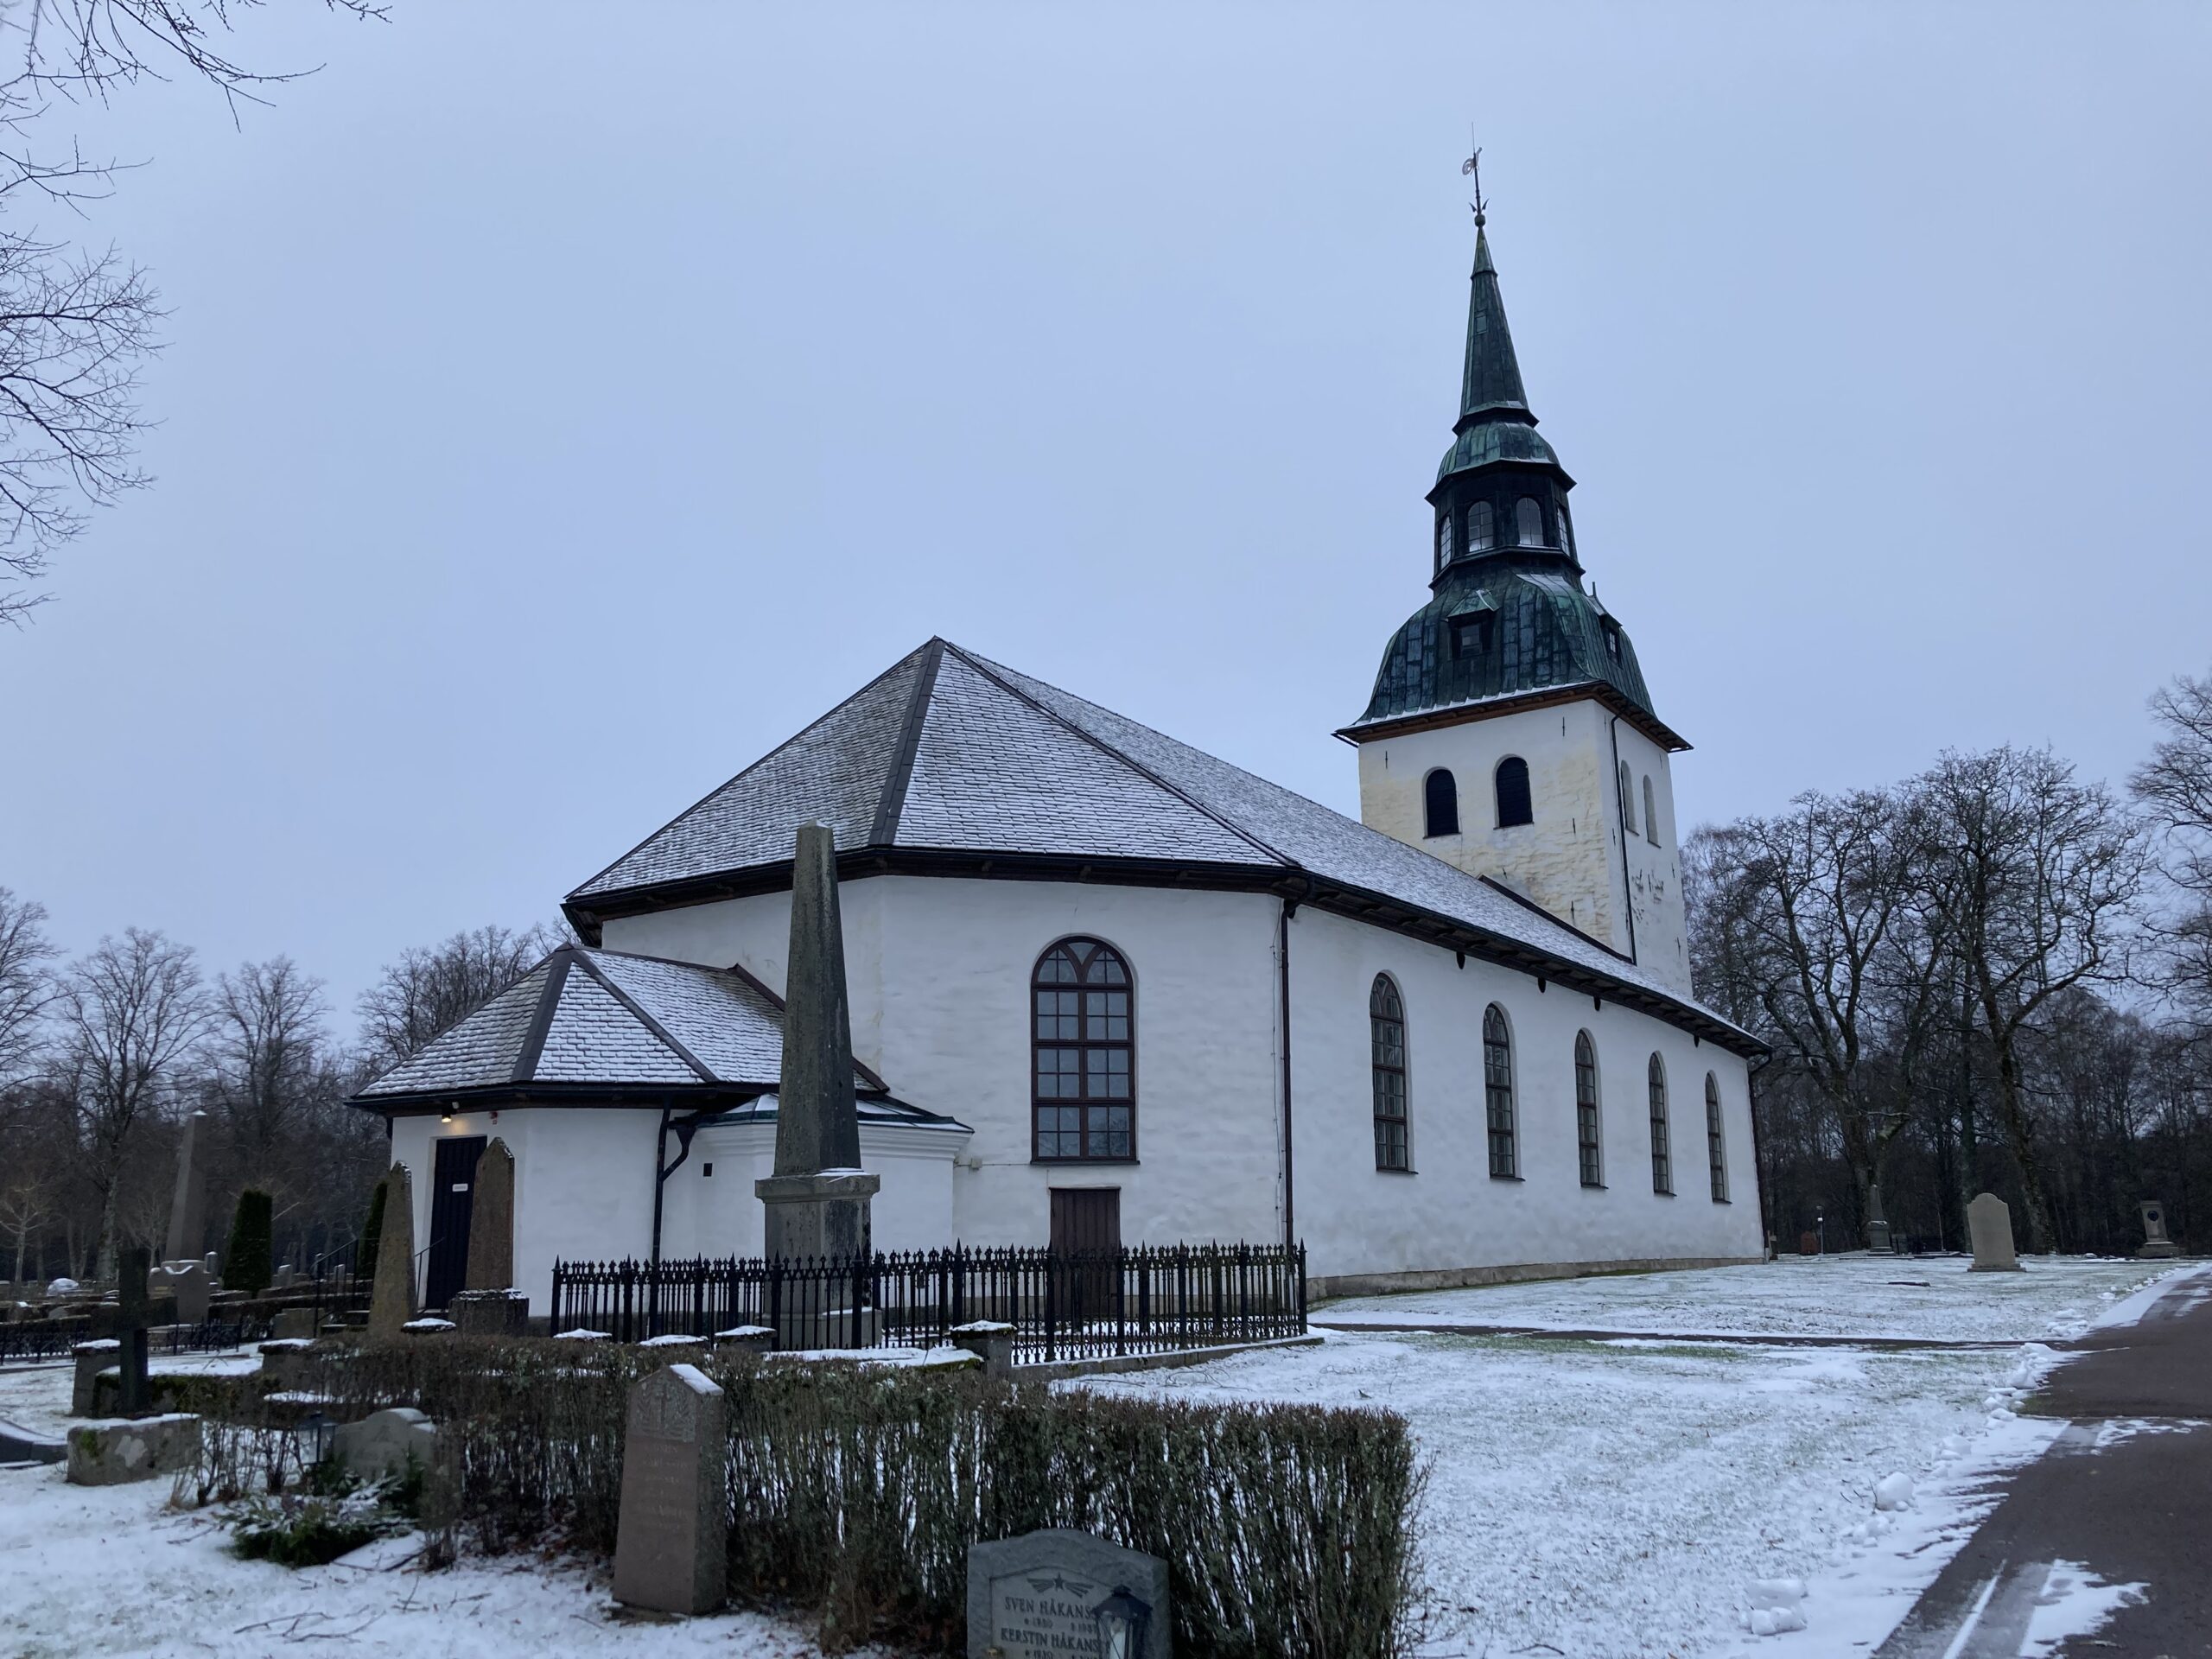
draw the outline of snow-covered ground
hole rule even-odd
[[[1389,1406],[1409,1418],[1432,1468],[1421,1530],[1431,1605],[1424,1651],[1440,1657],[1554,1651],[1585,1659],[1755,1656],[1814,1659],[1872,1649],[1986,1511],[1990,1477],[2043,1451],[2060,1427],[2011,1410],[2052,1357],[2037,1341],[2140,1313],[2154,1272],[2139,1263],[2031,1261],[2027,1274],[1966,1275],[1954,1262],[1881,1262],[1866,1257],[1380,1299],[1359,1306],[1388,1320],[1433,1303],[1454,1322],[1605,1329],[1966,1338],[2011,1345],[1955,1351],[1357,1332],[1179,1370],[1093,1379],[1078,1386],[1198,1398]],[[167,1483],[79,1490],[47,1469],[0,1471],[0,1651],[12,1655],[257,1656],[297,1647],[518,1659],[550,1653],[714,1652],[738,1659],[814,1653],[798,1627],[747,1614],[668,1625],[618,1622],[601,1573],[518,1556],[423,1575],[397,1560],[406,1544],[390,1540],[346,1562],[303,1573],[236,1559],[208,1516],[168,1513]],[[0,1372],[0,1415],[48,1433],[64,1427],[70,1370],[62,1365]],[[1804,1630],[1755,1638],[1746,1622],[1756,1603],[1770,1624],[1805,1620]],[[250,1358],[170,1362],[234,1368]]]
[[[1964,1256],[1903,1258],[1861,1252],[1744,1267],[1532,1282],[1333,1301],[1316,1309],[1314,1318],[1332,1323],[1433,1323],[1645,1334],[1846,1338],[2008,1343],[2072,1338],[2088,1327],[2113,1297],[2147,1277],[2151,1269],[2133,1261],[2077,1257],[2025,1257],[2023,1273],[1970,1273]]]
[[[1249,1355],[1184,1370],[1100,1379],[1085,1386],[1192,1398],[1385,1405],[1407,1415],[1431,1464],[1421,1535],[1432,1604],[1424,1652],[1441,1656],[1558,1651],[1583,1659],[1762,1653],[1803,1658],[1867,1651],[1880,1642],[1995,1501],[1991,1478],[2043,1452],[2061,1425],[2015,1415],[2012,1408],[2053,1357],[2039,1343],[1955,1351],[1349,1332],[1332,1334],[1323,1349]],[[1834,1258],[1827,1263],[1603,1279],[1382,1299],[1358,1305],[1389,1319],[1412,1303],[1446,1307],[1458,1321],[1559,1327],[1711,1330],[1739,1322],[1795,1335],[2055,1337],[2140,1311],[2156,1271],[2135,1262],[2037,1262],[2028,1274],[1939,1277],[1926,1262],[1876,1271]],[[1897,1308],[1884,1273],[1941,1284],[1952,1299]],[[1804,1630],[1754,1638],[1747,1618],[1762,1600],[1785,1627],[1802,1615]],[[1878,1508],[1876,1488],[1896,1474],[1888,1496],[1904,1507]],[[1511,1315],[1490,1313],[1491,1297],[1515,1301]]]

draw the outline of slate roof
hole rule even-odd
[[[574,1089],[773,1090],[780,1077],[782,1005],[766,988],[742,973],[578,946],[565,946],[555,951],[513,985],[437,1037],[416,1055],[366,1086],[353,1098],[367,1106],[411,1097],[533,1085]],[[881,1081],[857,1067],[856,1087],[880,1094]]]
[[[810,820],[830,823],[841,855],[958,854],[1175,866],[1234,885],[1266,885],[1291,893],[1319,884],[1418,912],[1439,934],[1468,931],[1532,972],[1564,971],[1635,993],[1632,1000],[1751,1049],[1753,1039],[1600,944],[1503,890],[1294,792],[1053,686],[935,639],[569,894],[568,907],[588,937],[600,917],[709,898],[721,882],[732,891],[786,884],[796,825]]]

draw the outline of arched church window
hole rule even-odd
[[[1501,828],[1530,824],[1533,820],[1530,780],[1527,761],[1519,756],[1509,756],[1499,761],[1495,776],[1497,823]]]
[[[1644,832],[1649,843],[1656,847],[1661,844],[1656,805],[1656,798],[1652,779],[1647,774],[1642,780],[1643,805],[1644,818]]]
[[[1437,566],[1440,570],[1454,557],[1453,539],[1453,516],[1447,512],[1439,520],[1437,546]]]
[[[1370,1004],[1376,1166],[1378,1170],[1403,1171],[1408,1170],[1407,1059],[1403,1010],[1400,992],[1388,975],[1378,975],[1372,984]]]
[[[1573,548],[1568,516],[1564,500],[1555,503],[1554,511],[1557,530],[1556,544],[1564,551],[1573,554]]]
[[[1522,546],[1541,546],[1544,542],[1541,505],[1533,498],[1522,498],[1516,503],[1516,544]]]
[[[1632,836],[1637,830],[1632,777],[1628,762],[1623,761],[1618,766],[1618,789],[1622,822],[1626,831]]]
[[[1495,547],[1494,514],[1491,504],[1487,501],[1478,501],[1468,509],[1467,520],[1466,547],[1470,552],[1486,550]]]
[[[1586,1188],[1603,1185],[1597,1062],[1592,1042],[1586,1030],[1578,1033],[1574,1046],[1574,1065],[1580,1182]]]
[[[1134,1123],[1134,988],[1125,961],[1114,949],[1094,938],[1071,938],[1055,944],[1039,958],[1033,976],[1033,1157],[1039,1160],[1129,1160],[1135,1157]]]
[[[1705,1092],[1711,1197],[1715,1203],[1726,1203],[1728,1199],[1726,1149],[1719,1085],[1715,1075],[1708,1071],[1705,1082]]]
[[[1653,1187],[1654,1192],[1669,1196],[1673,1193],[1666,1077],[1661,1056],[1655,1052],[1649,1058],[1648,1073]]]
[[[1430,838],[1457,835],[1460,832],[1455,777],[1450,770],[1440,768],[1430,772],[1424,781],[1425,835]]]
[[[1501,1007],[1491,1003],[1485,1011],[1483,1025],[1484,1072],[1490,1173],[1493,1178],[1516,1179],[1517,1166],[1512,1057],[1510,1031]]]

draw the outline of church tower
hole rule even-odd
[[[1689,976],[1669,756],[1690,746],[1657,718],[1627,632],[1587,587],[1567,501],[1574,482],[1535,427],[1511,342],[1479,199],[1459,415],[1433,489],[1432,597],[1390,639],[1365,714],[1337,734],[1358,747],[1363,821],[1541,906],[1688,995]]]

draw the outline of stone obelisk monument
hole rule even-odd
[[[832,831],[823,823],[800,826],[796,843],[774,1174],[755,1183],[765,1208],[765,1255],[769,1258],[851,1256],[870,1249],[870,1202],[880,1179],[861,1169],[848,999]]]

